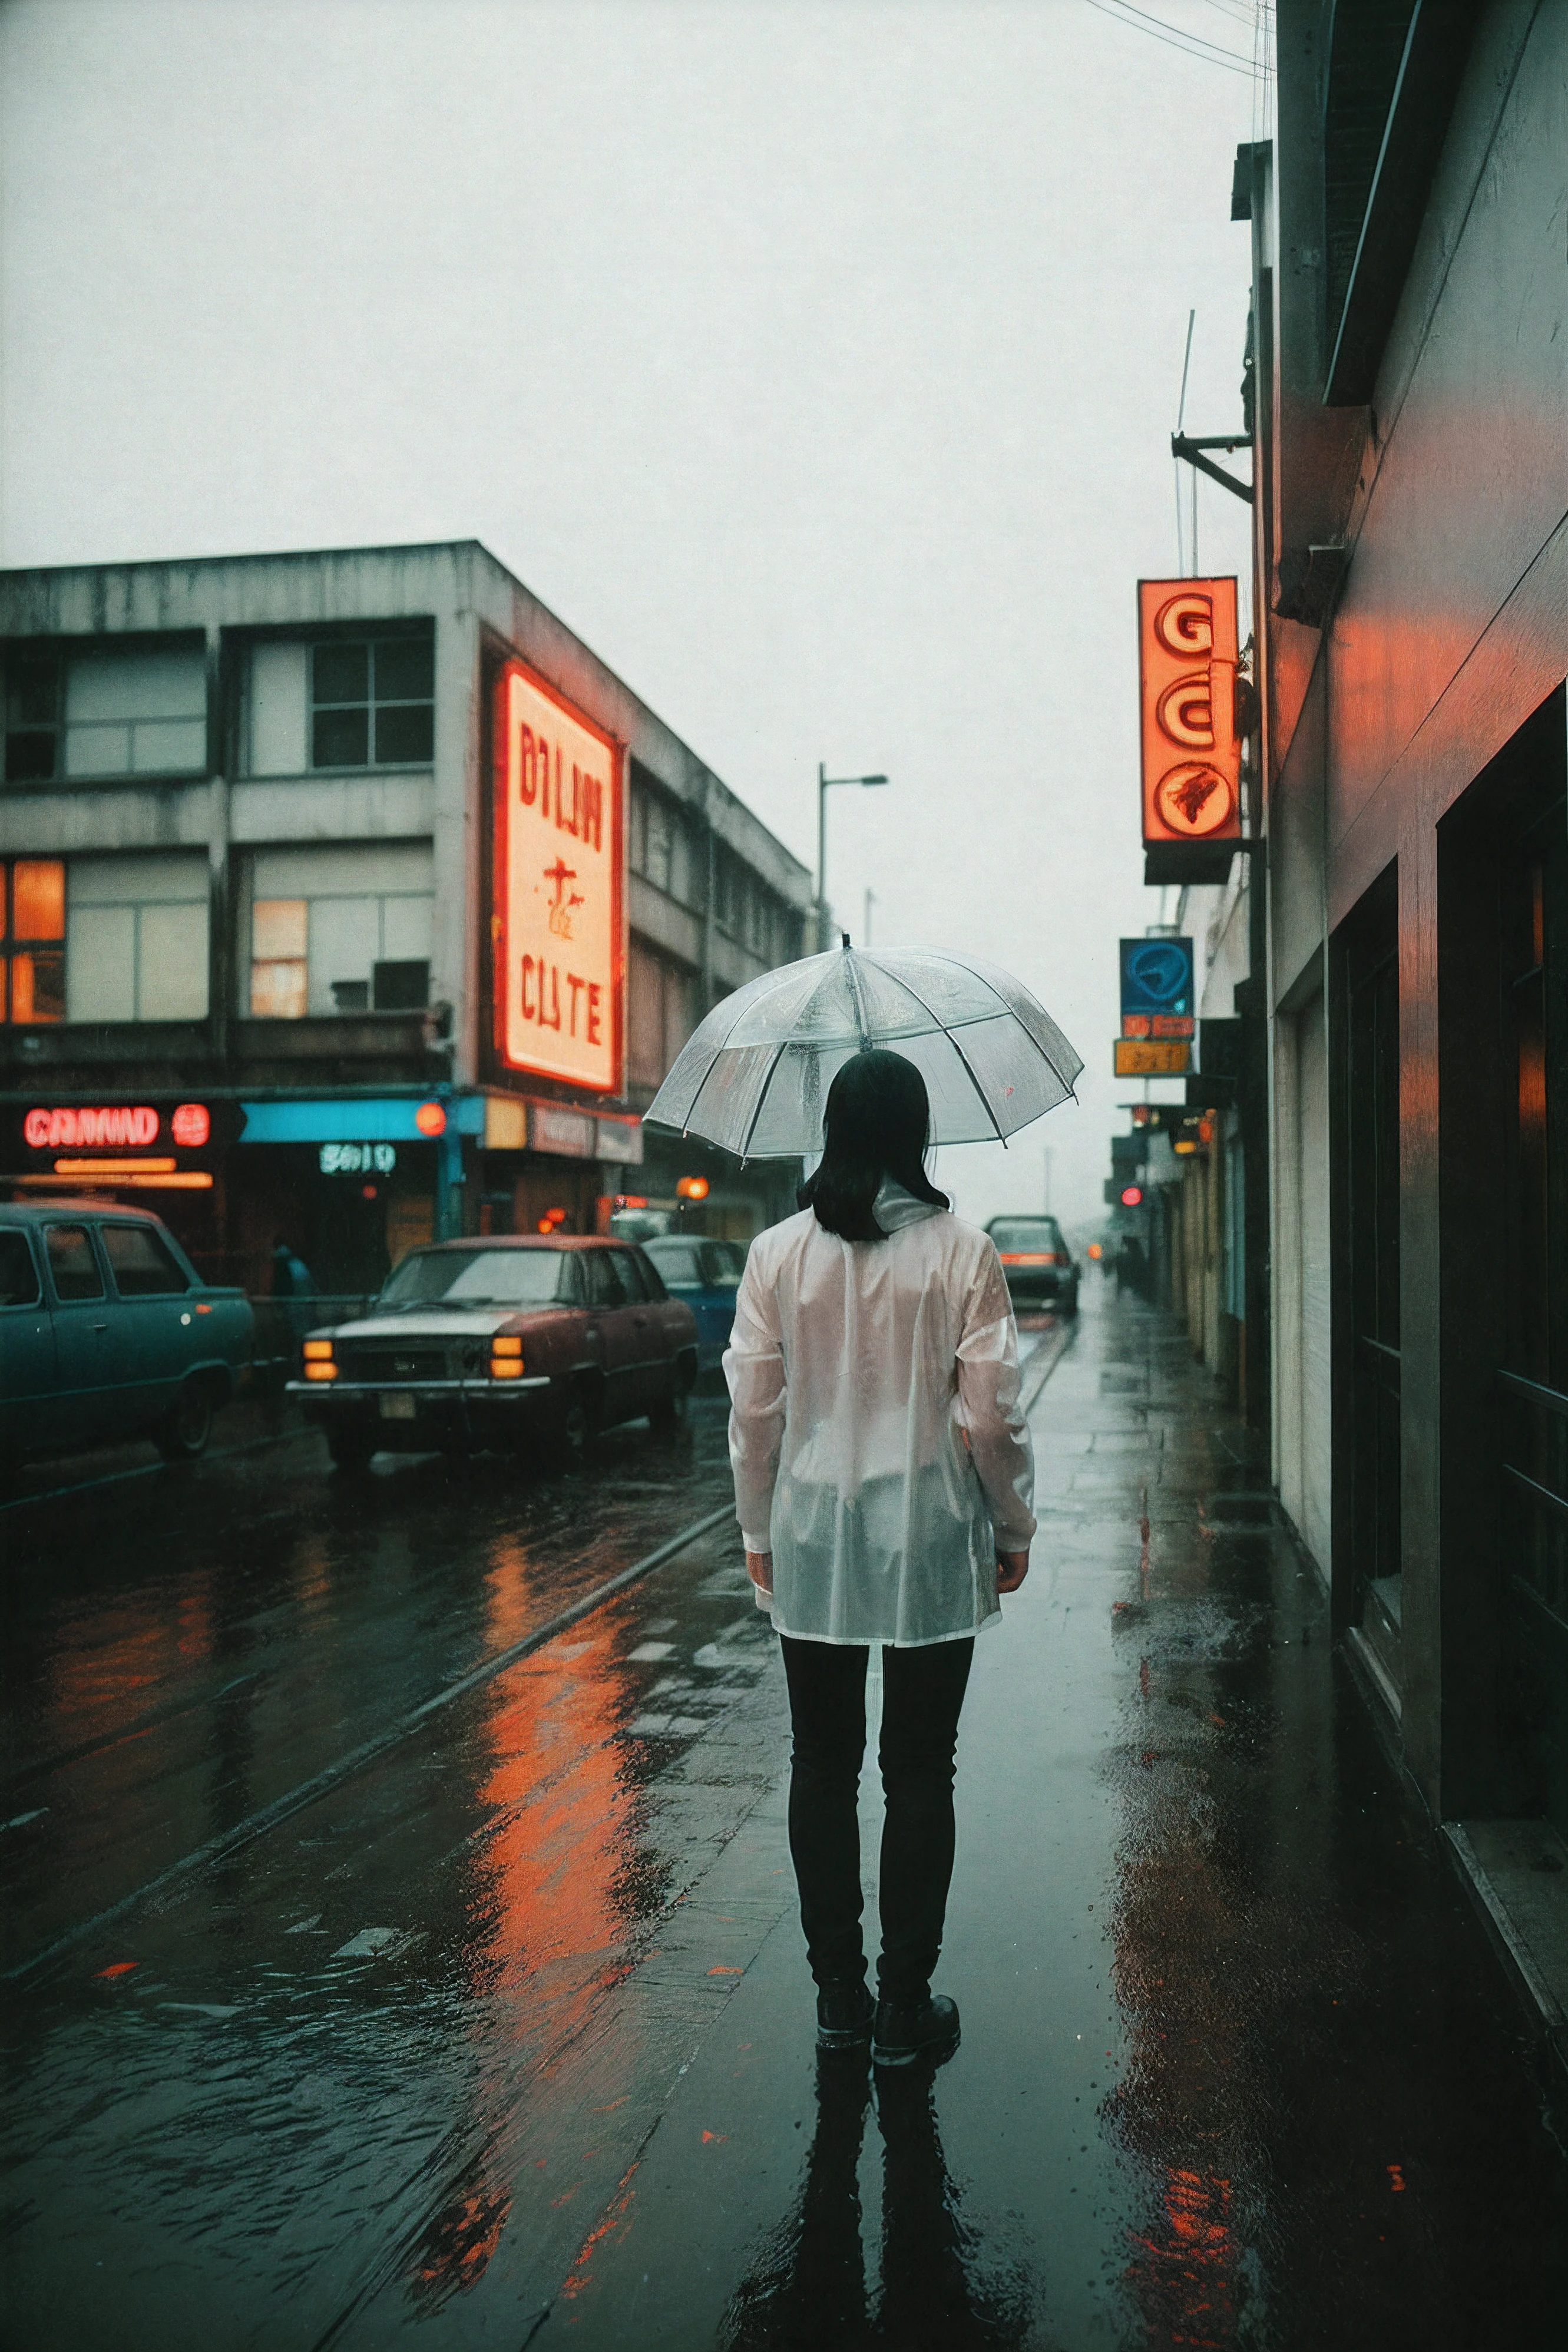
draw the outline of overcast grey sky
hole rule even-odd
[[[815,771],[887,770],[890,792],[834,795],[828,888],[858,937],[869,886],[877,940],[975,947],[1033,985],[1086,1057],[1080,1097],[1013,1145],[942,1155],[966,1214],[1038,1203],[1047,1145],[1058,1207],[1097,1217],[1115,1105],[1116,939],[1158,916],[1138,849],[1133,581],[1176,570],[1171,432],[1189,308],[1197,310],[1187,425],[1218,431],[1238,421],[1248,232],[1228,220],[1234,147],[1268,129],[1258,85],[1085,0],[8,0],[0,13],[4,165],[0,559],[13,566],[477,535],[572,626],[808,862],[815,857]],[[1141,0],[1147,15],[1251,58],[1251,0]],[[1198,505],[1203,569],[1247,572],[1245,509],[1205,487]]]

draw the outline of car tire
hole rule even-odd
[[[347,1474],[362,1473],[367,1468],[376,1449],[374,1431],[353,1424],[327,1428],[324,1433],[329,1452],[335,1469]]]
[[[183,1382],[155,1433],[155,1441],[166,1462],[195,1460],[204,1453],[211,1436],[215,1405],[210,1381],[196,1377]]]
[[[648,1417],[652,1427],[661,1433],[671,1433],[681,1427],[685,1419],[686,1402],[695,1386],[697,1378],[697,1361],[694,1354],[688,1352],[678,1358],[674,1367],[670,1392],[650,1406]]]
[[[591,1449],[602,1425],[603,1405],[600,1391],[594,1380],[584,1378],[571,1383],[558,1410],[556,1426],[561,1453],[569,1460],[581,1460]]]
[[[1073,1319],[1079,1315],[1079,1286],[1075,1284],[1068,1296],[1061,1310],[1064,1319]]]

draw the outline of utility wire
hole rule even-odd
[[[1212,52],[1215,58],[1228,60],[1250,70],[1253,61],[1243,53],[1233,51],[1204,36],[1156,16],[1136,5],[1136,0],[1116,0],[1116,5],[1129,17],[1142,20],[1142,24],[1205,51]]]
[[[1088,5],[1131,29],[1159,40],[1196,59],[1254,79],[1260,74],[1269,75],[1273,68],[1169,24],[1166,20],[1149,16],[1144,11],[1130,7],[1130,0],[1123,0],[1120,7],[1111,0],[1086,0]]]
[[[1214,7],[1232,21],[1244,26],[1249,34],[1255,31],[1259,15],[1267,19],[1274,14],[1271,0],[1258,0],[1258,5],[1248,5],[1248,0],[1206,0],[1206,5]]]

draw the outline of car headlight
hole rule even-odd
[[[303,1344],[304,1372],[307,1381],[330,1382],[338,1378],[338,1369],[333,1359],[333,1342],[329,1339],[306,1339]]]
[[[490,1349],[489,1373],[491,1380],[520,1380],[523,1373],[522,1344],[520,1337],[502,1335],[492,1339]]]

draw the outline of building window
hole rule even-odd
[[[688,907],[698,904],[689,827],[683,810],[671,799],[637,775],[634,779],[631,793],[628,855],[631,870]]]
[[[72,779],[205,773],[207,744],[205,657],[201,643],[94,649],[68,658],[65,668],[63,772]]]
[[[423,763],[433,758],[434,638],[425,635],[379,638],[365,642],[329,641],[313,646],[310,661],[310,766],[328,769]]]
[[[370,1012],[403,1012],[420,1009],[428,1003],[434,861],[427,843],[269,851],[256,855],[252,876],[247,1011],[254,1018],[286,1019]]]
[[[743,889],[741,867],[733,853],[725,845],[719,845],[715,860],[715,919],[719,927],[732,936],[738,934]]]
[[[16,858],[0,862],[0,947],[4,952],[4,1018],[16,1024],[55,1023],[65,1017],[65,871],[62,860]]]
[[[5,773],[7,783],[52,781],[58,770],[61,676],[59,660],[52,649],[43,653],[13,653],[5,664]]]
[[[163,856],[125,856],[71,859],[68,875],[66,1017],[69,1022],[151,1022],[202,1020],[208,1011],[209,885],[205,857],[195,854]]]
[[[205,652],[200,643],[98,646],[62,657],[58,650],[12,654],[5,667],[5,778],[8,782],[148,775],[201,774],[206,771]]]
[[[634,939],[630,950],[627,995],[627,1048],[629,1081],[635,1087],[657,1088],[694,1028],[694,983],[691,974],[649,950]]]
[[[309,903],[304,899],[258,899],[253,903],[249,1009],[255,1018],[289,1019],[304,1017],[309,1010],[308,990]]]

